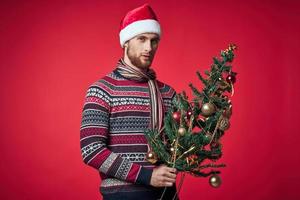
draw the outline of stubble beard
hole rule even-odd
[[[139,68],[145,69],[150,67],[152,63],[153,58],[152,54],[150,57],[148,61],[144,62],[142,62],[140,57],[138,57],[133,54],[131,54],[131,50],[130,47],[128,47],[126,53],[128,58],[133,65]]]

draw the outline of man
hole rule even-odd
[[[161,130],[163,125],[163,115],[171,108],[173,100],[175,96],[175,90],[169,86],[157,80],[151,65],[159,43],[161,32],[159,23],[155,14],[149,5],[146,4],[127,13],[122,22],[120,28],[120,43],[124,51],[124,54],[113,71],[90,86],[87,91],[82,116],[82,120],[80,132],[82,156],[85,163],[99,170],[100,175],[102,180],[100,190],[104,200],[119,199],[133,199],[154,200],[159,199],[165,187],[167,188],[163,199],[172,199],[176,192],[175,184],[176,180],[176,169],[167,167],[163,165],[156,166],[151,164],[145,159],[146,155],[150,150],[144,131],[149,128],[155,128]]]

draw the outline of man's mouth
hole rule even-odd
[[[143,54],[142,57],[146,59],[150,59],[152,57],[149,55]]]

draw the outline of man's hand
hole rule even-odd
[[[159,167],[153,169],[152,177],[151,178],[150,185],[151,185],[155,187],[169,187],[173,185],[176,181],[176,176],[177,170],[174,168],[170,168],[164,165],[160,165]]]

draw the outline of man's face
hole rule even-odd
[[[153,33],[146,33],[138,35],[137,36],[128,41],[125,45],[125,49],[127,56],[132,64],[137,67],[142,68],[146,68],[150,67],[157,49],[158,47],[159,40],[159,36],[157,34]]]

